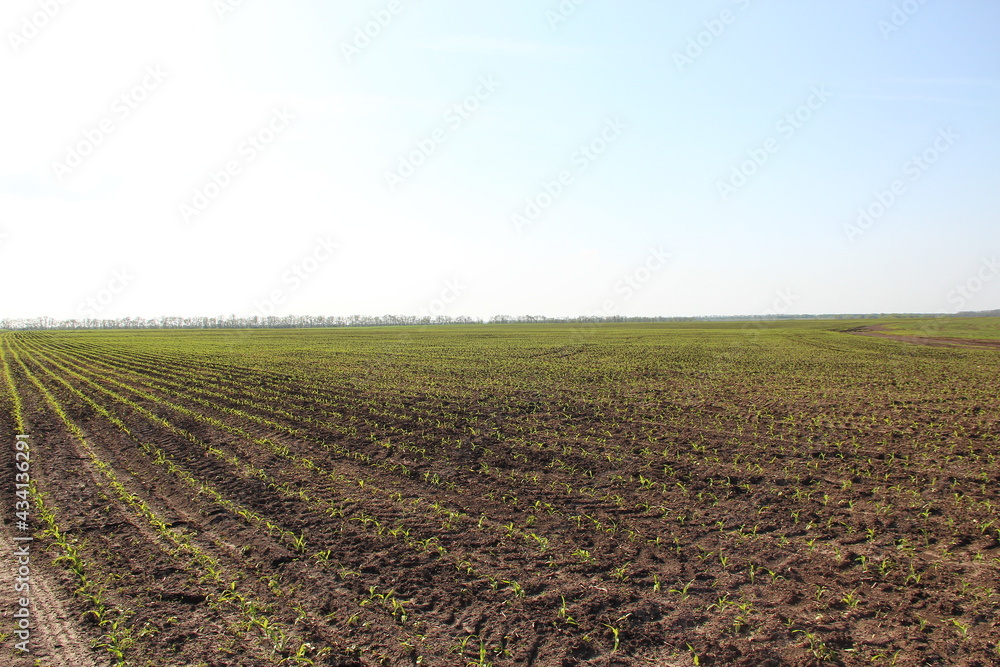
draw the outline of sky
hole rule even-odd
[[[713,315],[963,311],[1000,308],[1000,40],[1000,0],[676,0],[380,0],[349,2],[309,0],[5,0],[0,11],[0,280],[0,318],[319,315]]]

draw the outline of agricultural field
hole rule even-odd
[[[986,345],[920,345],[883,334],[922,335],[915,323],[865,320],[732,323],[395,327],[365,329],[11,332],[0,334],[0,433],[4,446],[3,541],[25,534],[14,518],[22,510],[31,523],[31,655],[15,650],[13,582],[2,600],[2,665],[328,665],[557,666],[590,665],[1000,665],[1000,381],[1000,349]],[[996,339],[997,321],[938,320],[944,338]],[[30,487],[23,487],[16,457],[17,433],[30,449]],[[6,572],[18,569],[8,548]]]

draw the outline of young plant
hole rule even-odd
[[[679,595],[682,600],[686,600],[689,596],[688,590],[695,580],[693,579],[686,583],[683,587],[678,589],[676,588],[668,590],[670,593],[674,593]]]

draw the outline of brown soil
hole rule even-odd
[[[883,325],[873,325],[844,330],[849,333],[866,336],[872,336],[921,345],[947,347],[967,347],[1000,349],[1000,340],[992,339],[975,339],[944,337],[932,337],[901,335],[888,333]]]
[[[764,421],[740,386],[707,398],[671,396],[674,424],[639,417],[648,395],[621,400],[634,419],[611,418],[600,406],[539,393],[448,396],[383,389],[376,402],[345,381],[341,386],[252,369],[34,344],[18,348],[30,371],[64,408],[95,456],[114,469],[123,488],[221,569],[221,579],[156,529],[134,503],[125,502],[19,366],[14,371],[36,447],[35,476],[67,532],[79,537],[90,570],[134,629],[130,665],[293,665],[296,646],[321,665],[530,665],[541,667],[628,665],[991,665],[996,663],[998,531],[979,530],[982,504],[995,508],[1000,469],[979,459],[996,442],[997,422],[969,432],[942,472],[918,442],[918,427],[934,430],[932,413],[904,426],[882,424],[901,413],[887,404],[869,428],[777,420],[806,409],[847,416],[856,405],[797,405]],[[58,602],[41,594],[39,633],[51,664],[108,664],[107,653],[96,649],[79,658],[82,635],[88,644],[104,635],[63,571]],[[229,583],[287,635],[288,644],[273,641],[226,593]],[[923,344],[957,345],[949,340],[886,336]],[[183,473],[204,486],[200,492],[183,482]],[[76,618],[72,632],[53,618]],[[60,658],[57,636],[68,637]]]

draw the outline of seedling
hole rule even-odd
[[[686,583],[682,588],[678,589],[670,589],[669,592],[679,594],[682,600],[686,600],[689,596],[688,589],[689,591],[690,586],[694,583],[695,579],[693,579]]]
[[[808,650],[812,653],[815,658],[822,660],[832,660],[835,656],[834,651],[827,646],[818,636],[813,633],[803,630],[794,630],[793,633],[802,633],[808,644]]]
[[[558,617],[563,620],[563,622],[569,625],[579,626],[579,625],[573,617],[569,615],[567,603],[564,596],[560,596],[561,600],[561,605],[559,610],[557,613]]]
[[[841,601],[850,608],[855,608],[860,604],[860,599],[857,593],[857,589],[848,592],[842,597]]]
[[[628,577],[627,572],[630,563],[625,563],[617,568],[613,569],[611,573],[614,578],[623,583],[625,582]]]
[[[616,653],[620,647],[621,635],[621,629],[617,625],[628,618],[632,614],[627,614],[614,621],[614,625],[610,624],[602,624],[606,627],[610,629],[613,635],[613,644],[612,653]]]

